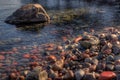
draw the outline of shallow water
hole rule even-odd
[[[39,3],[43,5],[47,11],[48,12],[51,10],[55,11],[52,13],[54,16],[54,12],[58,11],[58,10],[61,11],[64,9],[73,9],[73,12],[75,8],[80,8],[87,9],[89,13],[89,15],[83,20],[84,19],[80,19],[80,21],[84,21],[85,24],[82,26],[86,25],[94,27],[109,26],[119,26],[120,24],[120,19],[119,21],[120,16],[119,11],[119,6],[115,6],[101,5],[91,3],[83,2],[80,0],[43,0],[45,1],[41,0],[0,0],[0,50],[5,50],[10,49],[13,47],[17,47],[27,45],[33,46],[31,45],[37,45],[52,42],[60,42],[62,41],[61,37],[64,35],[65,36],[72,35],[70,34],[74,35],[76,34],[74,30],[70,28],[72,26],[70,26],[66,28],[65,29],[64,24],[61,26],[57,26],[52,24],[45,26],[38,31],[39,32],[25,31],[17,29],[14,25],[11,25],[4,23],[5,18],[10,15],[17,9],[21,6],[28,3]],[[79,20],[75,20],[78,21],[79,23]],[[79,25],[78,23],[77,25]]]

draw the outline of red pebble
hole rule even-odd
[[[26,48],[28,47],[25,46],[21,47],[23,50],[28,49]]]
[[[13,52],[17,52],[18,50],[15,46],[12,50]]]
[[[4,60],[6,58],[2,55],[0,55],[0,60]]]
[[[13,62],[12,65],[18,65],[18,62]]]
[[[31,61],[30,66],[34,66],[35,67],[39,65],[39,63],[37,62],[32,62]]]
[[[30,51],[31,53],[38,54],[40,52],[36,49],[34,49]]]
[[[9,51],[5,53],[9,54],[14,54],[14,52],[12,51]]]
[[[4,66],[2,65],[4,64],[0,63],[0,67]]]
[[[82,36],[80,36],[74,39],[75,44],[76,43],[78,43],[81,39],[82,41]]]
[[[112,50],[111,49],[107,49],[102,53],[107,54],[111,54]]]
[[[101,73],[99,79],[100,80],[111,80],[116,77],[116,74],[114,72],[110,71],[105,71]]]
[[[15,73],[11,73],[10,75],[10,79],[12,80],[16,80],[17,77]]]
[[[67,37],[66,36],[62,36],[62,40],[65,41],[67,41]]]
[[[3,55],[7,53],[5,52],[0,52],[0,54],[4,54]]]
[[[38,57],[34,55],[32,55],[31,58],[35,60],[39,58]]]
[[[25,54],[24,53],[23,58],[30,58],[30,54]]]
[[[54,55],[50,55],[49,57],[48,55],[48,60],[52,61],[50,60],[55,61],[58,59],[54,56]]]

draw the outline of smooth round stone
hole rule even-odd
[[[86,80],[96,80],[95,73],[89,73],[85,74],[83,79]]]
[[[90,72],[90,69],[88,68],[84,68],[81,70],[84,70],[85,74]]]
[[[39,74],[39,80],[47,80],[48,78],[48,73],[44,70],[45,71],[41,71]]]
[[[107,36],[107,39],[110,40],[118,40],[118,36],[115,34],[111,34]]]
[[[0,56],[0,60],[4,60],[5,58],[5,56],[1,55]]]
[[[120,59],[119,59],[115,61],[115,65],[119,65],[120,63]]]
[[[95,71],[97,66],[94,64],[95,65],[91,65],[89,69],[91,70],[89,71]]]
[[[90,62],[92,62],[92,58],[85,58],[84,62],[92,63]]]
[[[118,45],[116,45],[112,47],[113,53],[115,54],[119,54],[120,52],[120,44]]]
[[[86,62],[83,64],[83,68],[87,68],[91,67],[91,64]]]
[[[117,75],[117,80],[120,80],[120,74]]]
[[[92,59],[92,64],[98,65],[98,62],[100,62],[96,59]]]
[[[106,70],[110,70],[110,71],[114,70],[114,65],[112,64],[107,64],[106,66]]]
[[[101,52],[105,51],[107,49],[111,49],[113,45],[110,43],[108,43],[102,47]]]
[[[19,79],[20,80],[25,80],[25,77],[24,76],[20,76]]]
[[[114,56],[110,55],[106,58],[106,61],[114,61]]]
[[[59,70],[61,70],[62,69],[64,64],[64,59],[63,61],[62,59],[57,61],[52,65],[52,69],[56,71]]]
[[[54,78],[58,77],[58,74],[56,73],[51,69],[48,73],[49,78],[56,79]]]
[[[69,80],[74,78],[74,74],[72,70],[68,70],[64,76],[63,79],[68,80]]]
[[[97,70],[105,70],[106,66],[106,64],[104,63],[98,63],[97,68]]]
[[[120,65],[115,65],[115,69],[116,71],[120,71]]]
[[[27,74],[25,80],[47,80],[48,76],[48,74],[44,69],[42,72],[41,67],[35,67],[31,72],[27,72],[29,73]]]
[[[105,71],[101,73],[100,76],[99,80],[111,80],[116,77],[116,74],[114,72],[110,71]]]
[[[76,80],[81,80],[85,74],[86,73],[82,70],[79,70],[75,72],[75,76]]]
[[[115,57],[115,61],[119,60],[120,59],[120,55],[116,55]]]

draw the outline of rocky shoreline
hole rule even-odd
[[[106,27],[99,32],[94,30],[94,29],[89,30],[89,32],[84,31],[83,33],[73,38],[69,39],[65,37],[63,37],[63,42],[61,43],[48,43],[41,45],[36,45],[31,47],[27,46],[20,47],[16,47],[9,51],[1,51],[0,54],[0,79],[3,80],[104,80],[119,80],[120,78],[120,30],[116,28],[112,27]]]

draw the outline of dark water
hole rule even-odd
[[[11,25],[4,23],[5,18],[10,15],[17,9],[21,6],[28,3],[39,3],[43,5],[47,11],[48,13],[50,10],[54,10],[53,15],[55,11],[58,10],[62,11],[64,9],[70,9],[81,8],[86,9],[88,10],[90,14],[89,15],[87,19],[86,17],[86,25],[95,26],[93,27],[104,26],[119,26],[120,24],[120,19],[119,21],[120,16],[119,11],[119,6],[116,5],[112,6],[104,5],[98,6],[98,5],[95,1],[94,5],[93,3],[82,2],[84,1],[78,0],[0,0],[0,50],[4,50],[9,49],[13,47],[17,47],[25,45],[36,45],[43,44],[49,42],[61,42],[61,36],[63,35],[65,36],[73,34],[73,36],[75,31],[70,29],[70,26],[69,28],[65,28],[60,26],[52,25],[48,25],[41,29],[37,32],[25,31],[17,29],[14,25]],[[52,33],[56,31],[58,32],[56,33]]]

